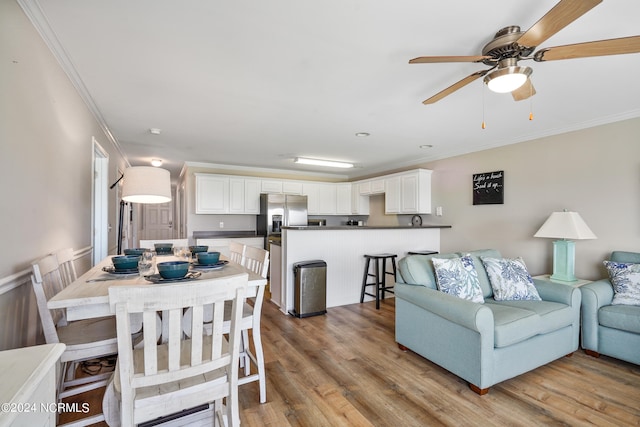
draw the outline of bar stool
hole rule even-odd
[[[393,293],[393,286],[386,287],[385,280],[387,274],[392,275],[395,283],[396,269],[396,264],[395,259],[398,255],[394,254],[384,253],[372,255],[365,254],[366,261],[363,278],[360,303],[363,303],[365,294],[376,298],[376,309],[379,309],[380,305],[380,299],[384,299],[385,296],[385,292]],[[375,294],[369,293],[366,292],[366,286],[375,286]],[[372,259],[375,265],[375,273],[370,273],[369,270]],[[392,272],[386,270],[386,264],[389,259],[391,260]],[[368,283],[368,277],[376,278],[374,283]]]

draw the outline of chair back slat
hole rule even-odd
[[[59,265],[59,269],[62,281],[64,286],[67,286],[77,279],[77,274],[74,262],[74,252],[72,248],[65,248],[55,253],[56,258]]]
[[[244,256],[246,248],[246,245],[237,242],[231,241],[229,244],[230,257],[231,261],[235,262],[242,265],[244,260]]]
[[[263,249],[249,246],[245,247],[243,266],[257,274],[265,278],[267,277],[268,268],[269,264],[269,252]]]

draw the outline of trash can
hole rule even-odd
[[[293,267],[294,275],[294,309],[288,313],[299,318],[325,314],[326,312],[326,262],[321,260],[313,260],[294,263]]]

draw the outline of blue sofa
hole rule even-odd
[[[573,353],[578,348],[581,294],[579,290],[570,286],[534,279],[535,286],[542,301],[495,301],[492,297],[492,288],[480,257],[502,258],[497,250],[481,250],[470,252],[483,291],[484,303],[471,302],[437,290],[435,274],[431,258],[447,258],[462,257],[462,253],[430,255],[410,255],[399,260],[395,287],[396,307],[396,322],[395,329],[396,341],[402,350],[409,349],[455,374],[468,382],[471,389],[481,395],[486,394],[491,386]]]
[[[640,306],[634,305],[611,305],[614,294],[613,287],[609,279],[603,279],[585,285],[580,288],[582,295],[582,347],[587,354],[597,357],[602,354],[640,365]],[[640,253],[613,251],[609,260],[616,262],[623,263],[640,264]]]

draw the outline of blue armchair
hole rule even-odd
[[[582,332],[581,341],[583,350],[591,356],[598,357],[602,354],[640,365],[640,306],[634,305],[611,305],[614,294],[613,287],[609,279],[603,279],[585,285],[580,288],[582,295]],[[613,251],[610,260],[615,262],[640,264],[640,253]]]

